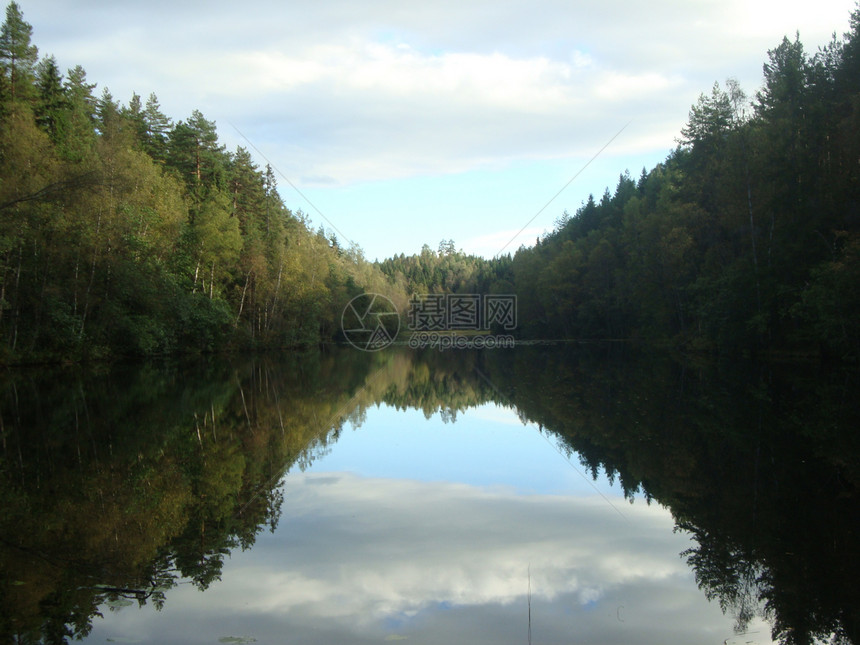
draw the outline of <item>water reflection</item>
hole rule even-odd
[[[492,357],[499,362],[492,374],[502,391],[510,391],[520,412],[560,433],[593,473],[601,469],[618,478],[627,492],[641,490],[670,508],[679,527],[692,533],[697,543],[687,554],[702,589],[734,615],[741,631],[755,614],[765,614],[772,622],[775,636],[784,642],[802,643],[833,637],[838,641],[860,643],[860,606],[856,581],[860,578],[857,528],[860,524],[860,506],[857,502],[860,410],[856,404],[858,373],[835,373],[811,366],[733,364],[725,366],[680,366],[668,360],[624,361],[622,369],[603,369],[594,355],[545,354],[542,364],[524,354]],[[526,396],[519,396],[524,380],[532,385]],[[505,362],[514,362],[516,371],[502,368]]]
[[[365,642],[401,638],[417,641],[523,642],[528,585],[545,642],[589,639],[598,642],[629,640],[634,629],[636,642],[726,640],[733,620],[721,620],[720,604],[744,631],[766,630],[754,615],[767,614],[781,640],[800,643],[833,633],[857,641],[857,450],[854,376],[800,373],[773,367],[729,373],[639,357],[528,348],[509,352],[466,353],[348,352],[229,363],[214,361],[122,367],[106,371],[24,372],[4,376],[0,409],[3,508],[0,512],[0,636],[5,640],[58,642],[71,636],[118,637],[149,640],[200,640],[200,634],[166,633],[206,620],[210,643],[227,636],[282,640],[286,632],[298,642]],[[360,464],[407,453],[394,443],[414,432],[415,424],[365,442],[384,424],[385,410],[417,410],[435,423],[437,441],[417,445],[416,457],[384,472],[363,472]],[[617,485],[561,496],[513,477],[513,488],[492,487],[493,472],[538,470],[556,477],[554,493],[562,489],[556,467],[569,475],[605,473]],[[469,441],[468,432],[446,437],[437,428],[460,429],[487,412],[533,423],[503,457],[504,433]],[[105,621],[93,617],[130,601],[147,609],[126,608]],[[623,502],[637,492],[668,506]],[[541,442],[557,465],[542,461],[532,441]],[[766,643],[766,633],[743,637]],[[704,594],[690,584],[693,573]]]
[[[221,582],[204,595],[188,593],[171,601],[181,605],[183,621],[160,625],[150,639],[191,640],[185,625],[207,634],[211,643],[221,634],[251,635],[260,642],[278,641],[278,634],[289,634],[290,642],[378,643],[399,638],[411,642],[526,643],[529,587],[535,642],[565,642],[583,640],[596,643],[639,642],[699,642],[704,634],[721,634],[720,641],[732,634],[729,624],[716,606],[707,604],[692,584],[690,572],[677,553],[688,541],[672,532],[672,519],[663,508],[638,504],[625,509],[626,520],[613,513],[598,496],[523,495],[510,491],[448,483],[371,478],[348,474],[314,473],[287,477],[281,527],[274,536],[262,536],[253,550],[235,558]],[[133,637],[141,625],[118,620],[95,635]]]

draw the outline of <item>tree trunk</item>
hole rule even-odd
[[[243,289],[237,316],[236,321],[236,326],[238,326],[243,310],[246,293],[248,286],[250,278],[251,272],[246,275],[245,283]]]
[[[89,299],[95,276],[97,256],[97,242],[100,229],[101,217],[101,208],[99,208],[97,213],[97,219],[96,232],[91,265],[91,274],[84,296],[84,301],[80,327],[79,332],[79,337],[83,337],[89,305]]]
[[[19,242],[19,246],[18,263],[16,271],[16,275],[14,288],[15,296],[15,307],[13,311],[13,323],[11,350],[13,352],[15,351],[17,340],[18,320],[20,313],[20,292],[19,288],[22,266],[23,244]]]
[[[199,256],[195,267],[193,284],[192,293],[195,293],[196,291],[199,274],[201,259]]]
[[[266,333],[269,331],[270,323],[274,316],[276,306],[279,294],[282,274],[283,266],[283,262],[281,262],[279,268],[275,291],[272,298],[271,311],[267,311],[265,326]]]

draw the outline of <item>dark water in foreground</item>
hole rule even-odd
[[[316,354],[124,365],[108,368],[6,371],[0,384],[0,642],[60,642],[82,637],[91,642],[190,643],[749,643],[834,641],[858,643],[860,424],[858,374],[787,365],[693,366],[617,348],[572,348],[560,346],[477,352],[387,350],[373,355],[349,349]]]

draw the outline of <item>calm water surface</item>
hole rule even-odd
[[[857,538],[849,529],[856,517],[856,440],[839,429],[856,420],[856,409],[844,395],[852,377],[814,379],[822,391],[807,393],[809,369],[783,376],[771,368],[730,381],[718,370],[684,367],[666,359],[554,348],[480,353],[341,352],[260,360],[128,365],[99,371],[15,374],[4,383],[2,467],[5,498],[0,559],[3,640],[176,643],[767,643],[825,632],[849,637],[857,613],[852,570]],[[790,535],[800,521],[810,535]]]

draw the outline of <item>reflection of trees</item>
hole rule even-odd
[[[411,408],[422,410],[428,419],[438,411],[444,422],[454,422],[458,413],[475,406],[494,400],[495,395],[490,384],[476,378],[475,369],[479,361],[480,352],[453,351],[446,353],[432,350],[416,354],[412,352],[399,355],[400,360],[405,362],[406,367],[391,384],[383,397],[384,402],[399,409]]]
[[[130,603],[163,605],[166,592],[184,578],[203,590],[220,578],[224,557],[236,548],[249,549],[261,529],[277,525],[281,499],[277,484],[290,467],[305,468],[337,440],[345,420],[360,426],[367,408],[383,400],[395,406],[420,408],[429,416],[440,410],[452,422],[459,411],[491,399],[490,388],[470,377],[475,355],[452,357],[429,352],[422,361],[412,352],[371,355],[350,351],[238,363],[219,361],[120,367],[58,373],[19,372],[0,382],[0,492],[4,501],[0,521],[0,638],[52,642],[87,634],[100,605],[115,608]]]
[[[463,410],[489,401],[516,406],[519,415],[557,436],[564,450],[575,450],[587,470],[619,480],[629,498],[641,493],[671,508],[678,527],[692,535],[697,545],[684,554],[704,592],[736,616],[740,631],[757,612],[770,617],[776,636],[790,644],[833,635],[858,642],[857,488],[860,477],[855,375],[801,374],[779,366],[721,370],[707,366],[680,366],[665,358],[634,356],[624,348],[568,351],[556,347],[487,352],[333,352],[241,362],[203,361],[52,373],[21,371],[0,383],[0,640],[56,642],[87,634],[99,607],[116,608],[128,603],[163,605],[170,589],[184,579],[203,589],[219,579],[225,554],[252,546],[261,530],[277,525],[280,506],[278,482],[289,468],[304,468],[336,442],[345,423],[360,426],[368,408],[381,402],[400,408],[414,408],[452,423]]]
[[[60,642],[69,637],[86,635],[100,604],[114,609],[130,602],[163,604],[166,591],[185,578],[203,590],[220,577],[224,556],[234,549],[251,547],[261,529],[277,524],[281,498],[276,485],[289,466],[310,464],[316,451],[324,450],[352,408],[347,405],[372,367],[354,352],[352,364],[329,355],[232,365],[218,361],[55,373],[19,372],[0,383],[0,496],[0,640]]]
[[[488,368],[494,382],[525,416],[551,430],[580,455],[583,464],[593,473],[603,470],[620,481],[628,497],[640,492],[671,508],[679,528],[691,533],[698,545],[685,554],[704,592],[734,614],[740,631],[757,611],[771,620],[775,637],[786,643],[808,643],[825,637],[860,643],[858,599],[858,482],[858,411],[853,398],[858,390],[858,375],[819,373],[809,367],[739,365],[732,368],[682,367],[665,358],[630,356],[630,351],[564,352],[520,349],[514,354],[488,353]]]

